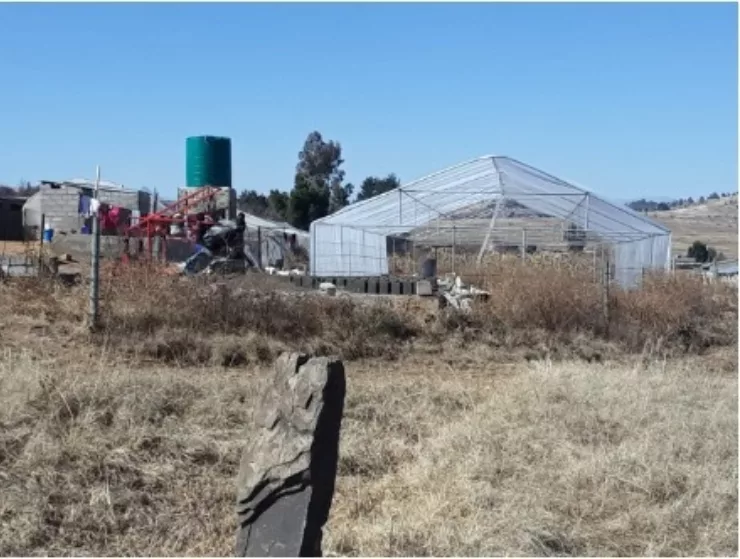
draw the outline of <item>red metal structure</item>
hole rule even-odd
[[[169,235],[169,229],[171,224],[186,224],[194,219],[194,210],[206,203],[209,212],[215,210],[215,199],[222,192],[222,188],[207,186],[199,189],[156,212],[151,213],[139,219],[137,223],[127,227],[124,231],[124,245],[123,260],[128,262],[130,254],[130,239],[136,237],[139,241],[138,254],[145,253],[150,261],[153,255],[153,239],[158,236],[161,240],[161,252],[158,256],[162,259],[166,259],[166,240]],[[144,239],[148,245],[144,249]],[[179,214],[183,217],[173,217]]]

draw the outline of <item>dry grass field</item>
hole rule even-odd
[[[286,289],[285,284],[254,276],[220,287],[194,282],[185,283],[153,273],[104,271],[103,331],[91,337],[84,328],[85,291],[24,279],[0,285],[0,444],[0,555],[229,555],[233,551],[235,482],[245,430],[274,358],[283,348],[338,354],[344,358],[348,381],[337,490],[325,540],[327,555],[736,555],[738,526],[737,291],[684,278],[650,278],[640,293],[614,293],[608,337],[598,309],[601,294],[578,270],[512,263],[506,274],[499,270],[492,299],[468,317],[439,312],[412,299],[372,302],[343,297],[325,298]]]
[[[704,204],[662,212],[656,212],[649,214],[658,222],[670,228],[673,234],[673,246],[674,254],[685,254],[687,249],[694,241],[699,240],[715,248],[718,252],[722,252],[729,258],[738,258],[738,196],[734,196],[717,200],[709,200]]]

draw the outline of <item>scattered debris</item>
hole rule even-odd
[[[465,284],[460,276],[455,276],[454,280],[449,276],[438,282],[439,294],[439,304],[440,308],[451,307],[468,313],[471,309],[474,301],[487,299],[490,295],[490,293],[477,287]]]
[[[288,270],[279,269],[273,266],[269,266],[265,268],[265,272],[269,275],[275,275],[283,277],[294,276],[305,276],[307,272],[303,269],[295,268]]]
[[[319,291],[327,295],[331,296],[335,296],[337,292],[337,287],[333,283],[327,282],[323,282],[319,284]]]

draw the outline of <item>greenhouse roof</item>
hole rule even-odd
[[[625,242],[648,237],[669,235],[671,231],[647,217],[624,206],[610,202],[595,194],[509,157],[490,155],[474,159],[429,175],[388,192],[354,204],[315,222],[319,224],[340,225],[387,235],[399,235],[436,222],[454,220],[459,211],[503,200],[512,200],[534,212],[574,223],[581,228],[613,242]]]

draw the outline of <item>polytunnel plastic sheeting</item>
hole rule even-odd
[[[330,224],[315,222],[310,225],[311,242],[310,275],[321,277],[338,276],[355,277],[376,276],[388,274],[388,268],[386,236],[374,232],[336,224]]]
[[[666,229],[655,224],[631,209],[610,203],[596,195],[512,159],[504,157],[495,157],[495,163],[501,175],[503,193],[506,198],[513,199],[535,211],[575,223],[582,228],[611,239],[633,240],[642,236],[668,233]]]
[[[499,178],[491,157],[471,161],[428,176],[367,200],[353,204],[316,222],[324,224],[342,224],[356,227],[386,235],[406,232],[466,207],[495,198],[500,192]]]
[[[625,289],[632,289],[640,286],[644,272],[648,270],[669,270],[671,257],[671,234],[659,235],[635,241],[619,243],[614,246],[614,282]]]
[[[454,213],[501,197],[512,200],[536,212],[574,223],[595,236],[616,244],[618,282],[627,285],[633,277],[642,276],[643,268],[664,268],[670,265],[670,231],[629,208],[613,204],[579,187],[508,157],[486,156],[457,165],[404,185],[400,188],[352,205],[311,225],[311,270],[313,275],[382,275],[388,273],[386,236],[409,232],[420,227],[433,225],[435,220],[448,218]]]

